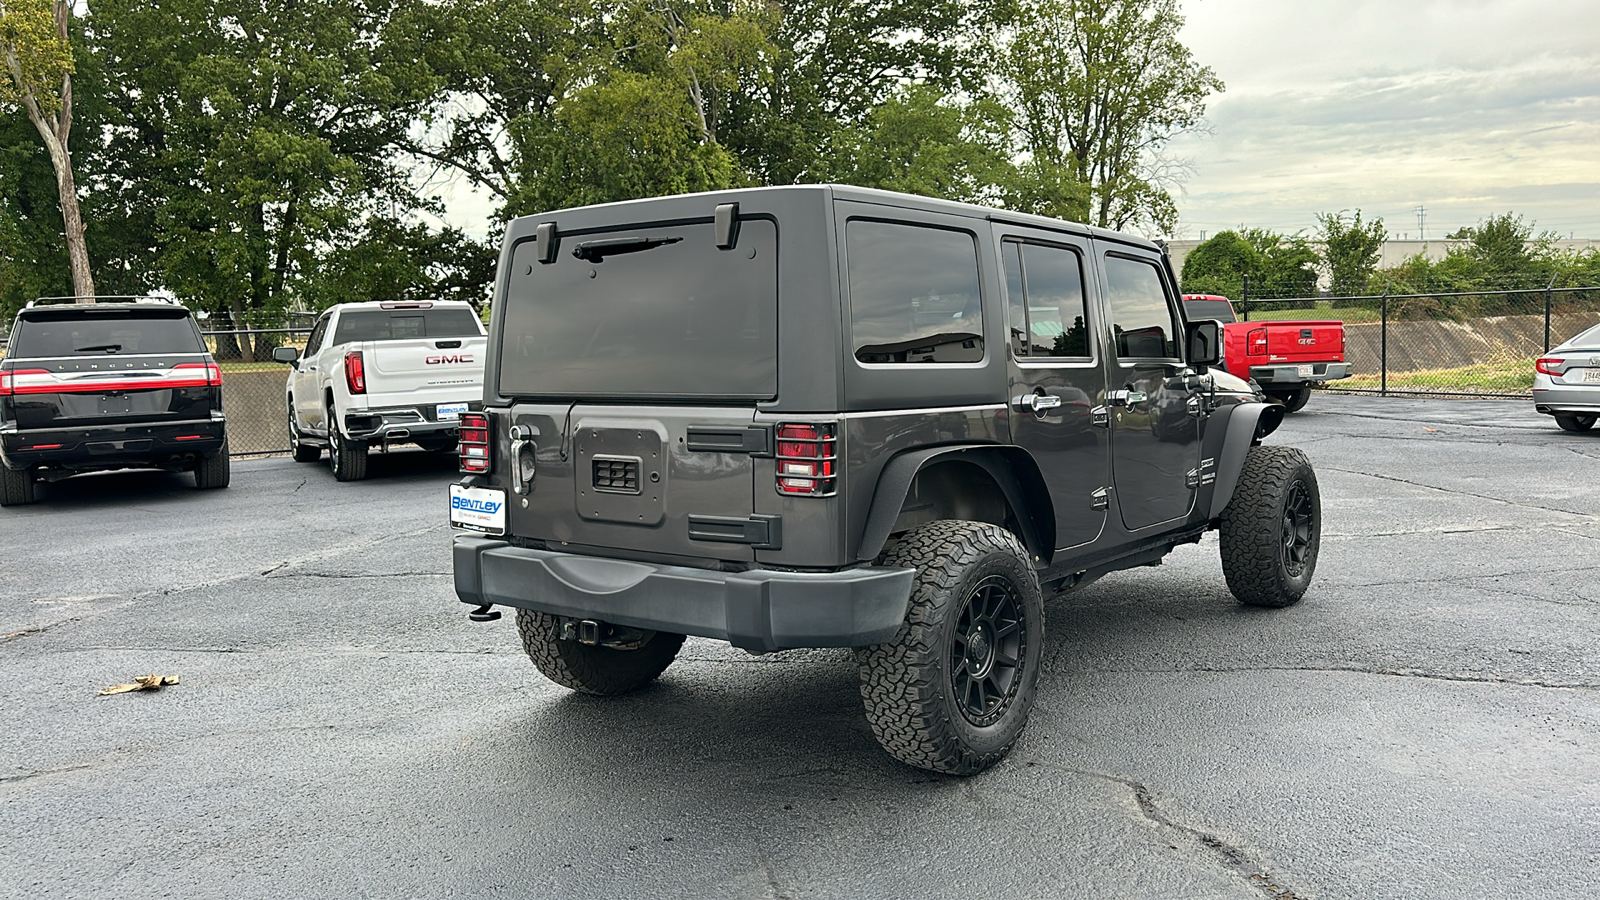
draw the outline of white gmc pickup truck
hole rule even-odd
[[[451,452],[456,448],[460,415],[480,402],[487,340],[478,314],[465,302],[369,302],[336,305],[324,312],[313,327],[303,352],[295,347],[277,347],[273,359],[290,364],[286,395],[290,447],[297,462],[316,462],[326,446],[334,476],[342,482],[366,477],[368,448],[376,444],[386,451],[392,443],[413,443],[429,451]]]

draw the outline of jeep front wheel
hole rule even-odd
[[[907,533],[881,559],[879,565],[917,569],[906,623],[892,641],[855,650],[867,718],[878,741],[894,757],[913,766],[954,775],[976,774],[1003,759],[1021,735],[1034,703],[1043,641],[1043,605],[1040,589],[1027,552],[1013,534],[993,524],[954,520],[929,523]]]
[[[1221,517],[1220,534],[1221,560],[1227,584],[1239,602],[1251,606],[1286,607],[1299,601],[1311,583],[1320,545],[1320,495],[1316,477],[1308,458],[1298,449],[1281,446],[1256,446],[1249,450],[1235,490]]]
[[[653,632],[636,648],[626,649],[586,644],[562,638],[559,618],[550,614],[519,609],[516,617],[517,627],[526,653],[540,671],[553,682],[573,690],[594,695],[613,696],[631,692],[656,679],[674,660],[685,639],[685,635],[665,632]]]

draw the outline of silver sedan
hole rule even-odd
[[[1553,416],[1561,429],[1573,432],[1589,431],[1600,417],[1600,325],[1596,325],[1564,342],[1536,361],[1533,397],[1537,412]]]

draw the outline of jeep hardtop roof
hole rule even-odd
[[[833,199],[903,209],[920,210],[1092,237],[1159,251],[1161,245],[1140,237],[1093,226],[1032,214],[961,202],[841,184],[819,184],[746,188],[630,200],[561,209],[520,217],[509,223],[507,237],[512,240],[530,236],[536,223],[553,221],[579,228],[601,227],[607,224],[653,224],[652,219],[637,213],[657,209],[673,211],[658,218],[678,219],[677,208],[697,208],[700,215],[708,215],[717,203],[775,195],[822,194]],[[613,214],[623,210],[631,211],[626,219],[617,219]]]

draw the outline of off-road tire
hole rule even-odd
[[[304,444],[295,420],[292,397],[289,404],[287,424],[291,454],[295,461],[305,463],[317,462],[321,455],[321,448]]]
[[[878,565],[917,568],[906,623],[891,641],[855,650],[866,715],[875,737],[890,755],[913,766],[952,775],[973,775],[999,762],[1019,739],[1034,704],[1044,632],[1043,600],[1028,553],[1015,536],[994,524],[944,519],[911,530],[881,556]],[[1016,614],[1012,631],[997,627],[995,641],[973,639],[976,629],[959,635],[967,611],[997,586],[1007,593],[1004,600]],[[1006,656],[1016,663],[1002,683],[988,684],[988,678],[999,672]],[[985,650],[996,654],[980,673],[968,666]],[[958,680],[970,688],[981,673],[976,704],[971,693],[958,697]],[[990,711],[976,720],[965,711],[979,705]],[[991,686],[996,696],[991,706],[984,697]]]
[[[343,436],[338,426],[332,406],[327,409],[327,417],[330,467],[337,481],[346,482],[363,480],[367,477],[368,449],[367,443],[360,441],[352,441]]]
[[[667,632],[656,632],[641,646],[635,649],[618,649],[601,646],[592,646],[560,638],[560,624],[557,617],[545,613],[518,609],[516,618],[517,628],[525,651],[540,672],[555,683],[579,692],[603,696],[614,696],[637,690],[659,677],[674,660],[685,639],[685,635]]]
[[[1298,603],[1311,583],[1320,545],[1320,495],[1314,470],[1305,455],[1296,448],[1264,445],[1250,448],[1232,497],[1221,515],[1220,542],[1222,565],[1227,584],[1238,601],[1245,605],[1281,608]]]
[[[0,506],[14,506],[30,504],[37,500],[36,483],[31,472],[13,470],[0,463]]]
[[[1575,415],[1559,414],[1554,416],[1556,423],[1562,430],[1570,432],[1587,432],[1596,424],[1597,416],[1593,415]]]
[[[197,488],[205,490],[226,488],[230,484],[231,470],[228,441],[225,434],[221,445],[216,451],[201,456],[196,463],[193,471]]]
[[[1284,407],[1285,414],[1294,413],[1304,408],[1311,397],[1312,389],[1309,384],[1296,389],[1275,389],[1266,392],[1270,399]]]

